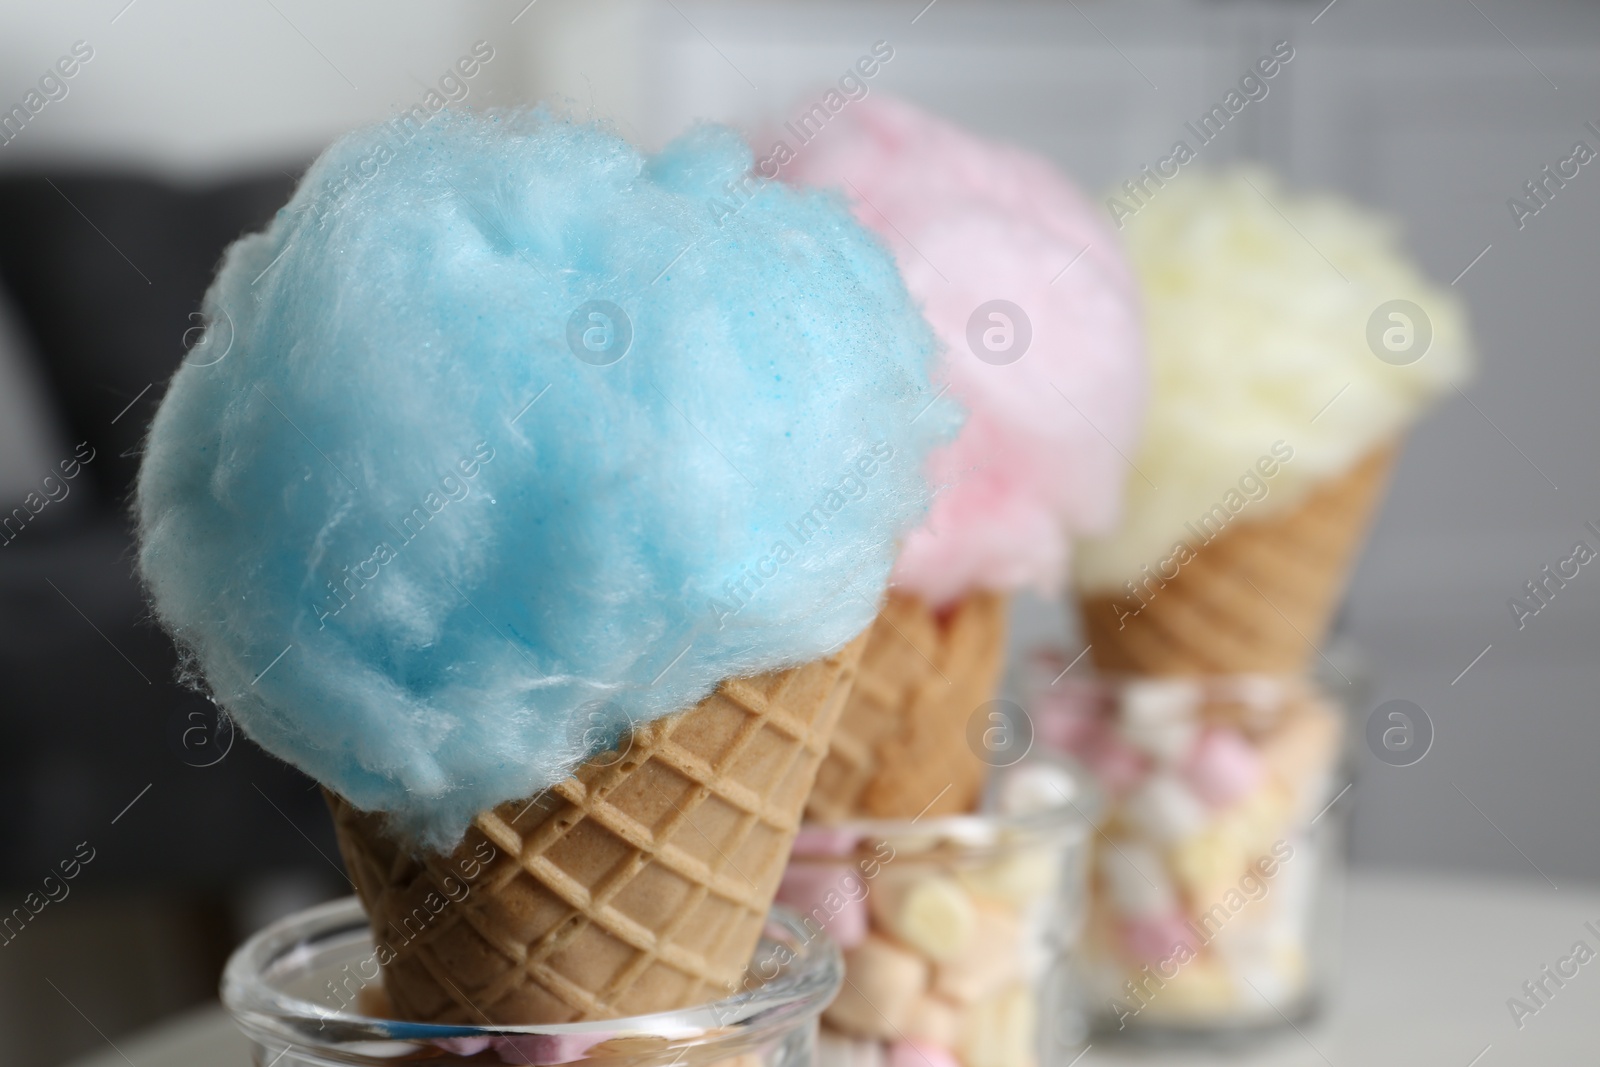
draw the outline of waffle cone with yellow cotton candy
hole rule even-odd
[[[1386,485],[1398,448],[1389,444],[1371,451],[1342,475],[1322,482],[1290,510],[1262,518],[1240,517],[1203,544],[1187,544],[1187,559],[1180,553],[1167,564],[1167,572],[1138,576],[1133,593],[1086,596],[1080,601],[1086,640],[1097,668],[1107,673],[1161,675],[1290,674],[1303,670],[1321,642],[1344,591],[1348,573]]]
[[[514,1025],[594,1020],[684,1008],[728,995],[743,976],[762,930],[819,764],[850,691],[867,638],[863,635],[832,656],[791,669],[725,682],[697,706],[637,728],[612,751],[591,758],[563,781],[536,796],[481,812],[451,855],[415,854],[387,832],[381,816],[359,811],[329,791],[340,848],[370,919],[388,997],[397,1016],[419,1022]]]
[[[870,630],[855,685],[818,774],[805,814],[810,822],[829,823],[858,818],[900,819],[971,811],[976,805],[988,767],[970,745],[966,726],[973,713],[992,698],[1003,666],[1006,630],[1006,596],[984,592],[969,594],[942,612],[913,596],[892,592]]]

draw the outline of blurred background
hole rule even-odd
[[[172,370],[200,337],[197,304],[225,245],[271,218],[312,156],[338,132],[412,107],[482,41],[493,54],[465,84],[468,107],[549,100],[655,147],[694,119],[726,120],[752,133],[790,117],[879,41],[894,49],[870,90],[911,98],[981,132],[1043,152],[1097,194],[1154,160],[1277,41],[1290,41],[1296,58],[1205,151],[1205,165],[1257,159],[1304,187],[1335,190],[1393,215],[1428,274],[1465,294],[1484,358],[1476,382],[1438,407],[1412,437],[1342,617],[1343,647],[1364,659],[1373,683],[1353,726],[1388,698],[1415,701],[1435,724],[1434,750],[1413,767],[1387,767],[1357,746],[1353,846],[1356,869],[1421,870],[1550,887],[1600,880],[1596,633],[1600,631],[1600,579],[1583,573],[1522,629],[1506,603],[1600,521],[1600,363],[1595,357],[1600,178],[1586,168],[1519,228],[1506,202],[1600,123],[1600,5],[1542,0],[1147,2],[545,0],[438,4],[103,0],[45,5],[6,0],[0,10],[0,514],[10,515],[66,460],[82,466],[67,495],[6,528],[0,558],[0,914],[20,905],[64,859],[85,861],[68,895],[0,939],[0,1060],[52,1064],[213,996],[222,960],[243,935],[293,908],[348,892],[320,795],[308,779],[257,751],[175,678],[175,658],[132,581],[127,501],[144,433]],[[1071,630],[1057,606],[1019,606],[1019,645]],[[48,77],[42,107],[13,112]]]

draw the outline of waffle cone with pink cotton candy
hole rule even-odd
[[[931,452],[925,470],[938,490],[924,522],[903,538],[888,601],[873,628],[860,679],[807,810],[814,822],[945,814],[974,810],[988,769],[983,749],[969,740],[967,725],[994,698],[1004,657],[1006,608],[1012,594],[1028,588],[1053,597],[1070,576],[1073,539],[1115,526],[1125,470],[1120,453],[1133,449],[1145,395],[1142,335],[1132,274],[1105,216],[1049,162],[1020,148],[988,141],[912,105],[875,94],[839,114],[820,138],[784,166],[784,181],[836,189],[890,248],[905,281],[944,346],[934,380],[965,408],[966,420],[955,440]]]
[[[964,598],[945,611],[935,611],[917,597],[892,593],[870,630],[855,683],[805,809],[808,820],[826,824],[857,818],[894,819],[965,812],[976,807],[988,767],[968,743],[967,724],[971,715],[993,696],[1003,666],[1006,629],[1006,597],[980,592]]]
[[[380,946],[389,946],[389,960],[380,959],[388,1000],[400,1018],[429,1023],[527,1025],[615,1018],[690,1007],[727,996],[747,970],[780,880],[813,780],[850,691],[867,638],[863,635],[830,657],[787,670],[726,682],[697,706],[637,728],[614,749],[582,764],[573,775],[538,795],[481,813],[451,855],[415,854],[389,833],[381,816],[360,811],[329,791],[339,844]]]
[[[1375,449],[1344,474],[1323,483],[1291,510],[1259,519],[1244,516],[1204,544],[1192,546],[1186,562],[1173,561],[1177,573],[1142,577],[1135,595],[1083,597],[1080,607],[1091,658],[1101,671],[1117,674],[1169,675],[1295,674],[1305,669],[1323,641],[1346,585],[1347,578],[1386,486],[1397,449],[1389,445]]]

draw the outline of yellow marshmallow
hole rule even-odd
[[[1016,917],[1004,909],[981,905],[975,909],[975,931],[967,950],[957,957],[941,962],[935,967],[933,989],[939,995],[961,1003],[969,1003],[991,994],[1017,980],[1022,966],[1021,926]]]
[[[1021,908],[1054,892],[1060,874],[1057,852],[1052,848],[1019,849],[1003,858],[981,866],[962,868],[956,873],[962,884],[975,895]]]
[[[1032,989],[1024,985],[1013,985],[1001,993],[973,1004],[966,1012],[957,1051],[964,1067],[1031,1067],[1036,1061],[1038,1014]]]
[[[873,914],[883,928],[907,945],[933,960],[949,959],[963,952],[971,941],[976,925],[976,910],[972,900],[956,881],[943,875],[930,875],[921,878],[888,883],[868,898]]]

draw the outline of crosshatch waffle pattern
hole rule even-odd
[[[1118,614],[1138,605],[1127,596],[1086,598],[1082,607],[1085,630],[1097,668],[1111,673],[1182,674],[1296,673],[1303,670],[1327,629],[1332,612],[1342,594],[1351,561],[1369,525],[1395,459],[1395,448],[1388,447],[1372,452],[1347,473],[1322,485],[1291,511],[1259,521],[1242,520],[1196,550],[1195,556],[1154,591],[1141,611],[1120,621]]]
[[[994,695],[1004,656],[1006,598],[990,592],[968,595],[942,617],[917,598],[892,593],[874,623],[850,698],[808,801],[807,818],[827,824],[854,818],[907,818],[965,812],[974,808],[987,768],[968,744],[967,725],[969,717]]]
[[[337,796],[329,796],[342,853],[370,919],[376,941],[389,943],[396,957],[384,967],[384,984],[397,1015],[418,1021],[479,1024],[552,1023],[618,1017],[691,1006],[724,996],[739,982],[754,951],[799,825],[801,810],[846,699],[866,640],[864,635],[832,657],[790,670],[726,682],[697,707],[637,729],[630,744],[584,763],[572,777],[530,800],[509,803],[479,815],[453,855],[416,857],[384,833],[381,817],[357,811]],[[463,896],[459,872],[469,857],[489,855],[487,843],[495,852]],[[422,925],[415,917],[431,894],[438,914]],[[450,885],[458,899],[437,907]]]

